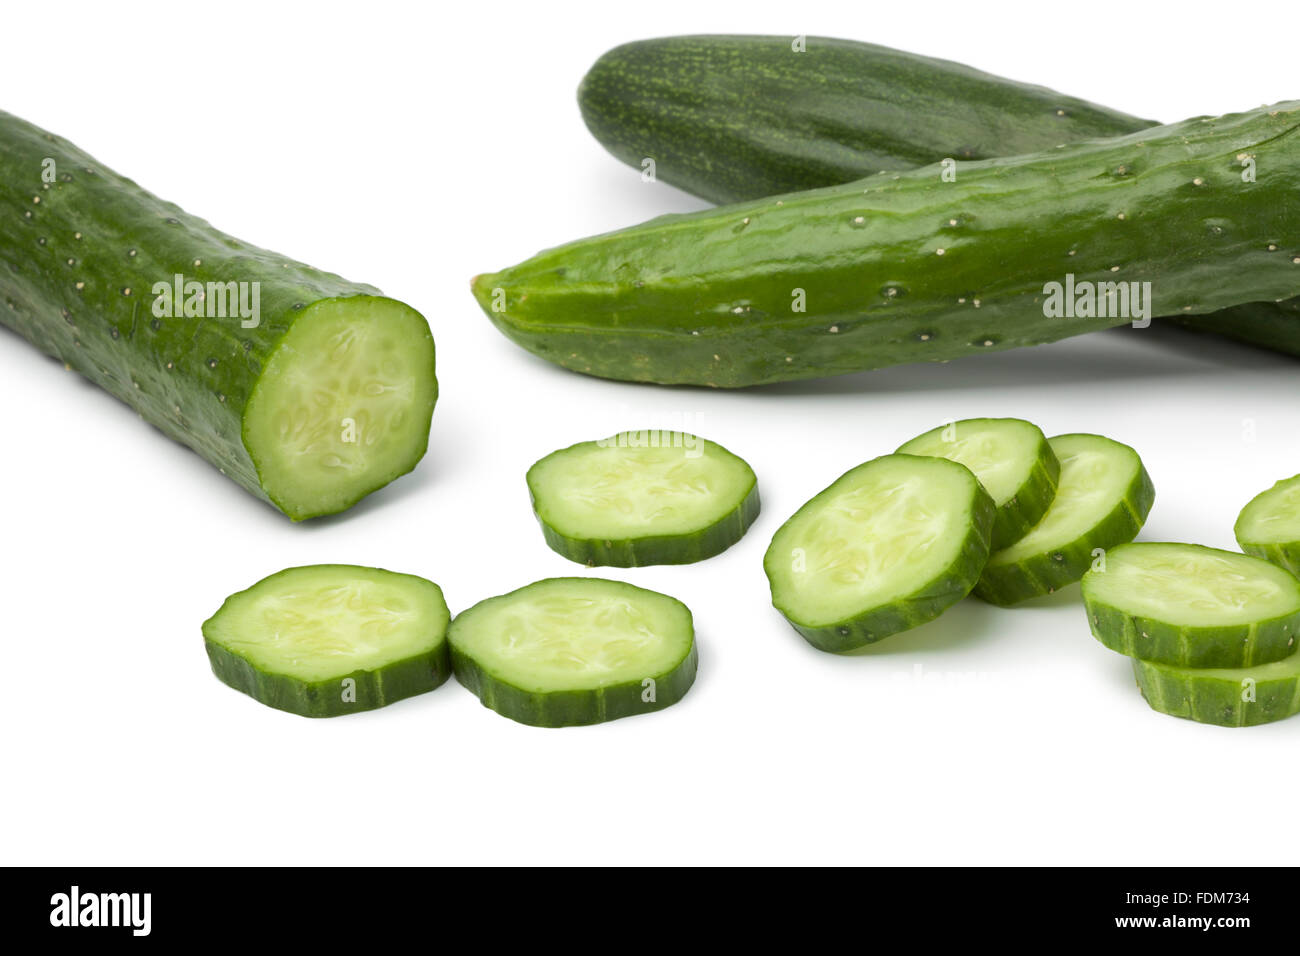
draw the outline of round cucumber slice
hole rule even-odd
[[[1288,572],[1256,557],[1191,544],[1142,542],[1114,547],[1082,580],[1082,592],[1092,632],[1106,647],[1136,659],[1194,668],[1243,668],[1276,661],[1293,654],[1300,629],[1300,581]]]
[[[1244,552],[1259,557],[1300,576],[1300,474],[1278,482],[1270,489],[1259,494],[1248,503],[1240,514],[1234,528],[1236,539]]]
[[[523,724],[550,727],[593,724],[662,709],[682,699],[694,681],[697,662],[692,615],[684,604],[666,595],[619,582],[595,578],[564,577],[544,580],[479,603],[455,617],[448,634],[453,668],[458,680],[492,710]]]
[[[534,509],[549,547],[569,559],[584,564],[626,567],[691,563],[721,553],[741,538],[760,512],[756,475],[747,463],[719,445],[683,432],[651,430],[620,433],[610,438],[584,442],[545,456],[528,470],[527,480]]]
[[[1055,591],[1081,579],[1103,550],[1131,541],[1140,530],[1153,504],[1155,491],[1150,478],[1135,450],[1109,438],[1088,434],[1071,434],[1048,440],[1061,465],[1055,497],[1043,518],[1023,537],[1008,547],[992,553],[973,593],[991,603],[1007,606]]]
[[[446,640],[449,613],[439,586],[422,578],[373,568],[344,565],[314,565],[283,570],[230,597],[202,627],[208,658],[218,679],[268,706],[309,717],[332,717],[381,707],[401,699],[432,690],[445,681],[451,672]]]
[[[894,454],[855,467],[808,502],[776,532],[763,561],[775,606],[814,647],[834,653],[866,645],[933,619],[969,592],[987,558],[995,505],[968,468],[943,458]]]
[[[1204,723],[1230,727],[1254,726],[1281,720],[1300,713],[1300,654],[1294,654],[1280,661],[1243,668],[1196,669],[1134,659],[1133,664],[1138,686],[1150,706],[1158,712]]]
[[[978,418],[949,423],[918,436],[898,448],[898,453],[946,458],[964,465],[973,472],[991,496],[997,508],[993,524],[991,547],[996,550],[1006,547],[1023,537],[1043,517],[1055,496],[1060,468],[1059,462],[1040,428],[1027,421],[1009,418]]]

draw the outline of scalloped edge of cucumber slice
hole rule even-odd
[[[1150,707],[1160,713],[1201,723],[1227,727],[1257,726],[1286,719],[1300,714],[1300,653],[1281,660],[1248,668],[1190,668],[1133,659],[1132,664],[1139,689]]]
[[[1244,506],[1234,525],[1234,536],[1244,553],[1263,559],[1300,577],[1300,510],[1290,509],[1286,502],[1275,500],[1300,490],[1300,474],[1278,481],[1270,488],[1258,494]],[[1254,526],[1262,521],[1291,519],[1286,527],[1294,529],[1282,532],[1264,533]]]

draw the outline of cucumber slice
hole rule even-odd
[[[504,595],[485,600],[456,616],[448,633],[453,668],[458,680],[492,710],[526,725],[552,727],[592,724],[662,709],[682,699],[695,679],[697,660],[692,615],[683,603],[660,593],[605,579],[568,577],[543,580]]]
[[[1104,564],[1092,569],[1082,578],[1082,593],[1093,634],[1108,648],[1141,660],[1195,668],[1245,668],[1280,660],[1294,653],[1300,626],[1300,582],[1292,574],[1256,557],[1190,544],[1145,542],[1118,546],[1107,552]]]
[[[446,639],[449,613],[439,586],[422,578],[373,568],[344,565],[315,565],[282,570],[229,597],[202,628],[208,656],[214,673],[223,682],[268,706],[309,717],[332,717],[381,707],[398,700],[432,690],[446,680],[451,671]]]
[[[968,468],[943,458],[895,454],[878,458],[852,469],[804,505],[775,534],[763,561],[775,606],[815,648],[835,652],[861,647],[932,619],[968,594],[987,558],[995,506],[988,494]]]
[[[1097,557],[1093,552],[1131,541],[1142,527],[1154,501],[1154,487],[1137,453],[1131,447],[1099,435],[1073,434],[1054,437],[1048,442],[1061,464],[1055,499],[1044,516],[1025,536],[1007,548],[992,553],[973,593],[989,603],[1006,606],[1049,593],[1080,580]]]
[[[1280,661],[1247,668],[1196,669],[1139,660],[1133,661],[1135,675],[1142,694],[1152,708],[1159,712],[1204,723],[1230,727],[1254,726],[1284,719],[1300,713],[1300,654],[1293,654]]]
[[[1027,421],[1009,418],[981,418],[955,422],[936,428],[909,441],[897,449],[899,453],[948,458],[969,468],[989,493],[997,507],[992,532],[991,548],[997,550],[1008,546],[1023,537],[1045,514],[1055,495],[1061,465],[1040,428]]]
[[[1234,527],[1235,537],[1244,552],[1266,560],[1300,577],[1300,474],[1278,482],[1271,488],[1254,497],[1242,510]]]
[[[610,438],[576,444],[542,458],[529,469],[527,477],[532,503],[549,547],[569,559],[583,564],[626,567],[691,563],[716,555],[739,540],[760,512],[756,475],[745,461],[716,444],[685,433],[653,430],[620,433]]]

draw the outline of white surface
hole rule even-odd
[[[813,651],[770,609],[760,556],[779,522],[843,471],[948,418],[1030,416],[1048,432],[1099,431],[1137,447],[1155,480],[1159,498],[1144,537],[1231,547],[1234,515],[1254,493],[1300,470],[1294,362],[1215,341],[1127,329],[1025,351],[737,393],[622,385],[571,375],[524,354],[492,329],[468,294],[468,279],[566,239],[702,204],[611,160],[584,130],[573,96],[582,72],[606,48],[634,38],[685,32],[813,33],[860,38],[951,58],[1159,119],[1242,108],[1294,96],[1294,5],[1256,3],[1242,16],[1166,4],[1101,11],[1030,4],[659,3],[649,4],[357,4],[85,5],[6,8],[2,107],[67,136],[107,164],[240,237],[376,285],[423,310],[437,336],[441,390],[429,456],[416,472],[342,517],[294,527],[118,404],[7,333],[0,334],[4,524],[0,560],[7,678],[0,699],[0,857],[11,863],[74,864],[737,862],[1255,864],[1295,858],[1300,838],[1284,827],[1206,842],[1188,837],[1294,797],[1300,719],[1246,731],[1222,730],[1153,714],[1137,694],[1126,663],[1089,636],[1076,592],[1012,612],[968,600],[937,622],[847,659]],[[530,512],[523,471],[551,449],[625,428],[687,426],[750,460],[760,478],[765,511],[744,542],[702,566],[595,572],[674,594],[696,612],[701,676],[685,702],[659,714],[586,729],[534,730],[495,716],[455,683],[381,712],[312,722],[262,707],[213,679],[204,656],[198,625],[229,593],[287,565],[328,561],[374,564],[438,580],[454,611],[541,577],[582,572],[546,548]]]

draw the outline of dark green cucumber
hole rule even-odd
[[[720,446],[691,434],[662,430],[626,431],[605,439],[580,443],[547,455],[528,469],[527,480],[534,509],[550,547],[565,557],[583,564],[626,567],[690,563],[712,557],[738,542],[760,511],[757,480],[749,464]]]
[[[1037,426],[1020,419],[986,419],[950,422],[908,441],[897,449],[898,453],[944,457],[964,465],[971,470],[993,499],[997,509],[991,534],[991,549],[1000,550],[1022,538],[1046,513],[1056,493],[1060,464],[1047,439]]]
[[[1139,688],[1150,706],[1158,712],[1204,723],[1230,727],[1255,726],[1288,718],[1300,713],[1300,654],[1294,654],[1280,661],[1241,669],[1199,669],[1135,660],[1133,666]]]
[[[971,591],[987,558],[996,505],[968,468],[945,458],[895,454],[878,458],[852,469],[801,507],[775,534],[763,560],[774,605],[809,643],[821,650],[839,652],[858,648],[932,620]]]
[[[1103,645],[1122,654],[1142,660],[1192,668],[1242,668],[1279,661],[1295,652],[1300,626],[1300,582],[1290,573],[1256,557],[1191,544],[1144,542],[1116,546],[1082,578],[1082,594],[1092,632]]]
[[[655,177],[717,203],[735,202],[846,183],[887,170],[909,169],[949,159],[960,162],[1047,150],[1059,144],[1134,133],[1157,124],[1037,86],[991,75],[958,63],[833,37],[723,36],[660,37],[626,44],[603,54],[584,78],[577,98],[590,131],[615,157],[644,171],[652,159]],[[1300,356],[1300,298],[1253,303],[1205,315],[1174,317],[1181,326]]]
[[[504,595],[488,599],[457,615],[447,635],[456,678],[489,708],[520,723],[548,727],[587,725],[655,711],[680,701],[695,680],[697,656],[691,613],[684,604],[663,594],[616,581],[573,577],[546,579]]]
[[[1195,119],[1121,138],[1071,145],[1043,153],[966,164],[952,183],[935,166],[688,215],[677,215],[552,249],[508,270],[475,278],[474,291],[488,317],[514,342],[568,369],[608,378],[732,387],[844,373],[907,362],[939,360],[1039,343],[1129,322],[1143,309],[1099,307],[1122,302],[1107,283],[1159,298],[1158,311],[1199,314],[1261,298],[1281,298],[1300,294],[1300,219],[1287,213],[1290,198],[1300,186],[1300,104],[1288,103],[1227,116]],[[1241,182],[1239,156],[1251,156],[1270,174],[1249,186]],[[1068,318],[1061,290],[1072,282],[1084,315]],[[1092,290],[1098,308],[1087,309],[1082,290]]]
[[[422,578],[378,569],[345,565],[318,565],[287,569],[229,597],[203,627],[206,650],[215,675],[226,684],[271,707],[308,717],[333,717],[382,707],[395,701],[435,689],[451,674],[446,634],[450,616],[439,586]]]
[[[1242,510],[1234,526],[1235,537],[1244,552],[1264,559],[1300,577],[1300,474],[1278,482],[1272,487],[1253,498]]]
[[[426,321],[416,310],[362,286],[234,239],[111,171],[66,141],[0,111],[0,321],[135,409],[165,434],[194,450],[246,489],[297,520],[340,511],[415,467],[427,448],[430,420],[437,395],[433,340]]]
[[[1132,540],[1142,527],[1154,501],[1155,489],[1137,453],[1131,447],[1099,435],[1073,434],[1053,437],[1049,442],[1061,465],[1056,494],[1044,517],[1012,546],[991,553],[973,593],[988,602],[1006,607],[1036,597],[1047,595],[1080,580],[1106,549]]]

